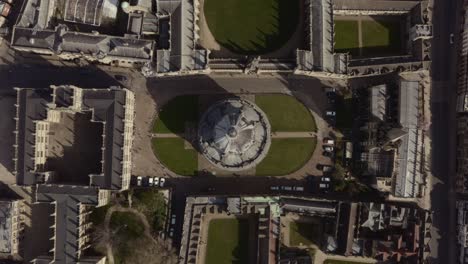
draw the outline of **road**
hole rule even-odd
[[[458,37],[457,31],[460,19],[461,1],[457,0],[434,0],[433,13],[432,67],[431,72],[433,88],[431,96],[432,100],[431,104],[432,120],[431,134],[432,138],[432,180],[431,205],[433,213],[432,238],[429,244],[430,250],[429,263],[457,263],[456,257],[455,200],[454,182],[455,178],[455,171],[456,137],[455,133],[456,129],[456,75],[457,49],[449,43],[450,34],[454,33]]]

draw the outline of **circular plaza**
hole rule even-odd
[[[192,95],[176,96],[163,105],[153,125],[152,138],[153,150],[157,158],[164,166],[175,174],[184,176],[205,175],[229,176],[236,175],[278,176],[289,175],[299,171],[305,171],[305,167],[316,168],[310,164],[317,144],[315,120],[310,110],[293,96],[282,94],[251,94],[234,96]]]

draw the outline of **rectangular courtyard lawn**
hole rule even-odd
[[[265,95],[255,95],[255,103],[264,111],[268,118],[273,132],[303,132],[315,131],[317,130],[314,118],[306,107],[294,97],[288,95],[278,94],[269,94]]]
[[[323,233],[319,224],[300,222],[290,222],[289,231],[290,229],[290,240],[289,242],[291,246],[309,246],[313,244],[320,246],[320,240]]]
[[[197,152],[193,149],[185,149],[184,144],[184,139],[178,137],[174,138],[156,138],[152,139],[153,151],[155,152],[156,156],[167,168],[176,173],[182,175],[190,176],[194,175],[198,168],[198,159]]]
[[[335,36],[335,51],[342,53],[348,52],[352,55],[359,55],[359,44],[358,21],[354,20],[335,20],[334,26]]]
[[[363,20],[361,25],[362,27],[362,43],[363,41],[362,54],[363,56],[384,55],[392,55],[401,53],[402,48],[401,27],[401,21],[389,18],[385,18],[379,19],[378,18],[374,20]]]
[[[311,157],[314,151],[316,144],[316,138],[276,138],[272,140],[268,155],[256,166],[256,175],[263,176],[280,176],[289,174],[303,167]]]
[[[249,223],[247,219],[215,219],[210,221],[208,231],[208,236],[206,257],[205,264],[241,264],[248,263],[248,259],[249,245],[248,241],[249,235]]]
[[[401,54],[403,49],[402,42],[402,23],[403,19],[398,16],[375,16],[370,19],[365,17],[356,16],[352,18],[338,18],[334,21],[335,43],[335,52],[344,53],[348,52],[354,56],[361,56],[365,57],[372,56],[388,56]],[[360,38],[362,42],[360,45]]]

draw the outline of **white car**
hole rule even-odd
[[[454,33],[450,34],[450,38],[449,39],[450,44],[454,44],[454,34],[452,34]]]
[[[329,183],[331,181],[330,177],[322,177],[321,180],[322,182]]]
[[[334,142],[335,143],[333,139],[325,138],[323,141],[324,144],[334,146]]]
[[[280,187],[279,189],[279,186],[272,186],[271,185],[270,190],[275,191],[279,191]]]
[[[319,186],[320,189],[328,189],[330,185],[327,183],[320,183]]]
[[[137,186],[142,186],[142,181],[143,177],[142,176],[138,176],[137,179]]]
[[[154,177],[154,181],[153,179],[154,182],[154,186],[159,186],[159,177]]]
[[[331,146],[324,146],[324,150],[328,152],[333,152],[334,150],[335,149]]]
[[[153,179],[154,178],[150,177],[148,179],[148,184],[151,188],[152,187],[154,183],[153,184]]]
[[[335,117],[336,116],[336,112],[334,111],[326,111],[326,116]]]
[[[174,228],[170,228],[169,233],[169,237],[173,237],[174,233]]]
[[[165,178],[162,178],[162,176],[159,180],[159,185],[160,187],[164,187],[165,182]]]

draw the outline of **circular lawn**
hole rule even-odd
[[[231,51],[239,54],[252,55],[263,54],[274,51],[282,47],[291,37],[294,33],[298,24],[300,8],[299,0],[210,0],[205,0],[204,7],[204,14],[209,28],[216,41],[223,46]]]

